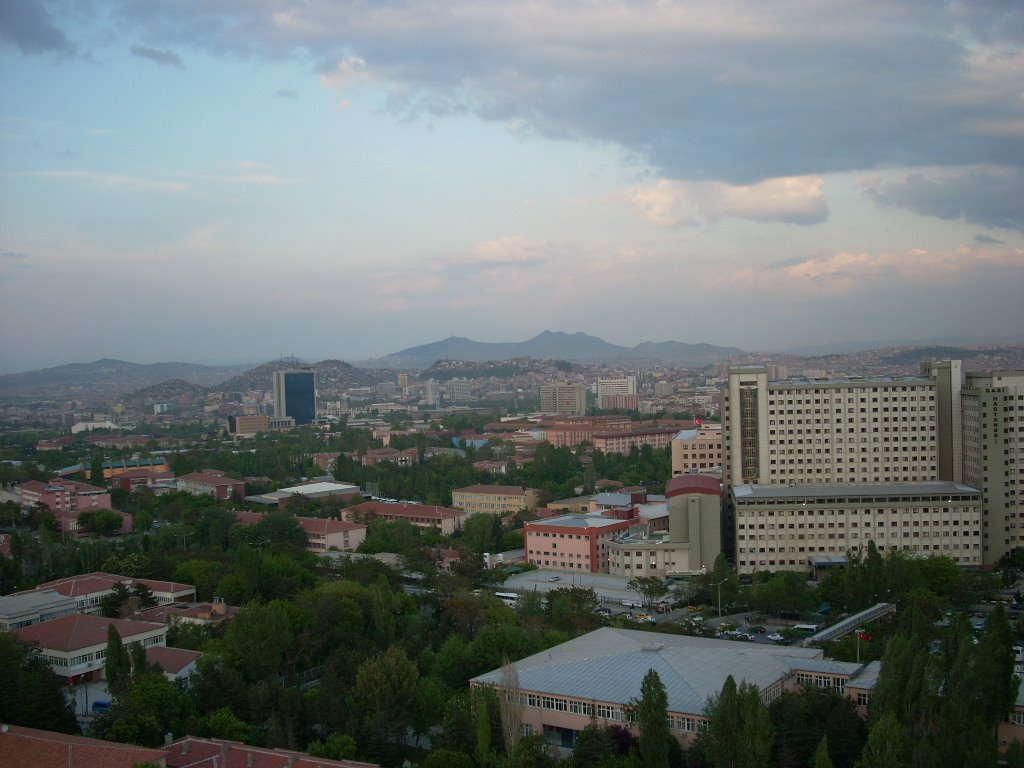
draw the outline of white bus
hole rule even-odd
[[[520,599],[520,595],[512,592],[494,592],[493,595],[507,605],[513,608],[517,607]]]
[[[792,627],[794,631],[811,635],[816,634],[819,630],[819,626],[816,624],[796,624]]]

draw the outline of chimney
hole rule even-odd
[[[173,741],[173,733],[169,732],[166,732],[164,738],[165,746],[170,746]]]
[[[255,763],[255,755],[251,752],[247,754],[246,764],[247,768],[252,768]]]
[[[212,609],[212,613],[215,615],[221,616],[225,615],[226,611],[226,605],[223,598],[215,597],[213,600]]]
[[[183,743],[181,751],[182,755],[187,755],[190,749],[190,740],[186,739]]]

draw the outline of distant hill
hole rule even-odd
[[[657,343],[647,342],[631,347],[619,346],[586,334],[545,331],[528,341],[495,343],[479,342],[463,337],[451,337],[445,340],[406,349],[379,359],[362,362],[367,367],[426,369],[442,358],[475,362],[509,360],[520,358],[582,362],[604,362],[608,363],[654,361],[673,364],[704,364],[743,354],[741,349],[703,344],[693,344],[671,341]]]
[[[329,359],[314,363],[298,363],[293,360],[275,360],[245,371],[216,385],[212,389],[224,392],[261,390],[271,390],[273,371],[299,367],[311,368],[316,372],[316,388],[321,392],[341,391],[356,386],[369,386],[393,377],[389,370],[366,370],[337,359]]]
[[[36,400],[88,398],[92,396],[121,396],[157,384],[172,380],[178,380],[200,387],[205,387],[246,370],[246,365],[220,366],[208,366],[175,362],[143,364],[107,358],[88,363],[76,363],[28,372],[0,375],[0,398],[30,397]]]

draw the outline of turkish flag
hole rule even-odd
[[[866,642],[872,640],[868,632],[862,630],[858,632],[858,639]]]

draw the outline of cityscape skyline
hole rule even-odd
[[[1024,133],[1022,8],[985,4],[877,3],[866,9],[838,3],[542,3],[525,6],[461,2],[363,4],[324,2],[67,3],[27,1],[0,9],[0,353],[0,374],[108,357],[142,361],[258,361],[278,354],[363,360],[455,335],[488,342],[530,338],[544,330],[583,331],[622,345],[670,339],[762,350],[871,339],[1012,338],[1024,330]],[[620,311],[627,298],[641,311]]]

